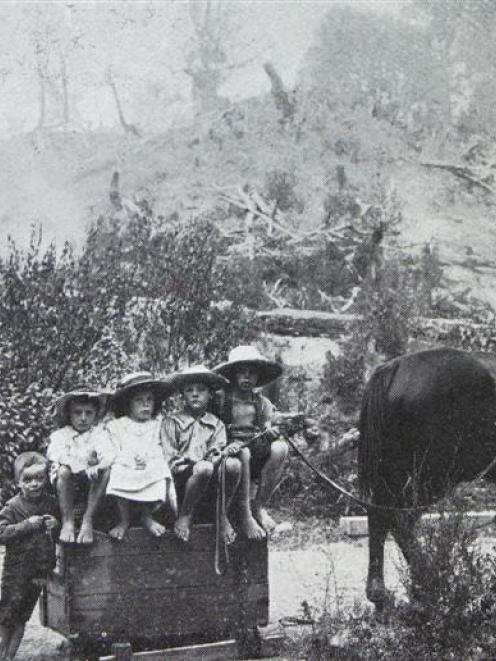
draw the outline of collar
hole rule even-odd
[[[207,410],[200,418],[196,418],[189,414],[190,413],[183,412],[172,416],[174,420],[175,420],[181,431],[189,429],[195,422],[199,422],[200,424],[214,428],[216,428],[218,424],[218,418]]]

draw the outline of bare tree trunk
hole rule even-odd
[[[290,100],[289,96],[284,87],[282,79],[270,62],[266,62],[264,65],[264,69],[270,80],[271,84],[271,93],[273,97],[276,108],[280,114],[279,122],[283,123],[292,121],[295,110],[294,103]]]
[[[141,135],[137,127],[133,124],[129,124],[125,119],[120,99],[117,88],[110,69],[107,72],[107,81],[112,91],[120,123],[126,133],[130,133],[138,137],[142,136]]]
[[[61,73],[62,95],[62,120],[65,128],[69,124],[70,116],[69,102],[68,83],[68,79],[66,63],[65,58],[61,55],[60,59],[61,61],[61,68],[60,66]]]
[[[38,96],[39,100],[39,107],[37,129],[40,130],[44,128],[46,115],[46,84],[45,77],[44,73],[40,64],[38,62],[37,67],[39,90]]]

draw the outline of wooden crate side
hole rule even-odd
[[[238,542],[231,551],[232,561],[225,576],[216,576],[213,568],[215,531],[213,526],[199,526],[192,529],[196,544],[186,545],[175,538],[155,540],[144,529],[131,530],[130,543],[111,542],[106,536],[98,535],[95,544],[90,548],[66,546],[63,553],[63,567],[47,596],[47,616],[49,626],[64,634],[75,633],[98,635],[105,631],[109,636],[149,637],[198,634],[207,631],[233,630],[239,621],[240,597],[242,593],[245,604],[245,620],[248,625],[266,624],[268,616],[267,541],[254,543]],[[240,558],[245,568],[243,590],[240,590]]]
[[[152,589],[195,586],[213,587],[218,589],[232,590],[236,584],[237,578],[234,565],[230,565],[227,572],[220,577],[215,573],[212,553],[186,552],[181,555],[148,553],[139,556],[131,555],[127,556],[121,555],[117,559],[110,557],[99,557],[81,558],[69,564],[68,571],[73,587],[73,593],[78,595],[104,592],[103,587],[110,593],[121,592],[149,587]],[[252,565],[250,575],[255,582],[262,582],[267,579],[262,564],[258,563]]]
[[[238,611],[238,601],[234,593],[205,590],[199,592],[196,588],[153,591],[147,590],[117,596],[111,603],[107,599],[107,595],[102,595],[102,602],[94,595],[74,598],[72,602],[72,622],[81,631],[100,634],[103,630],[110,636],[148,637],[198,634],[207,631],[231,630],[236,626]],[[254,626],[258,621],[258,609],[255,601],[247,606],[247,618]]]

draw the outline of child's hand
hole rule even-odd
[[[98,456],[96,451],[94,450],[88,453],[87,461],[87,465],[91,467],[96,466],[99,462]]]
[[[86,470],[87,477],[91,480],[95,481],[98,477],[99,472],[100,468],[99,465],[90,465]]]
[[[243,441],[234,441],[228,445],[224,448],[223,453],[227,456],[235,456],[239,454],[244,445]]]
[[[134,458],[135,464],[135,468],[138,470],[144,470],[146,467],[146,461],[141,455],[137,454]]]
[[[271,442],[276,440],[279,437],[280,433],[278,428],[276,427],[270,427],[272,426],[268,427],[264,430],[264,435],[267,440]]]
[[[170,469],[173,474],[178,474],[186,470],[191,466],[191,462],[188,458],[182,457],[178,457],[169,461],[169,465]]]
[[[43,516],[35,515],[33,515],[27,519],[33,529],[37,531],[42,529],[44,525],[45,521]]]
[[[47,530],[50,531],[58,527],[58,525],[59,525],[57,520],[54,516],[50,515],[45,515],[41,518],[43,518],[44,524]]]

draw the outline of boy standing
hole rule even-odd
[[[217,417],[207,410],[214,391],[223,388],[227,383],[226,379],[201,365],[187,368],[172,377],[172,386],[182,392],[184,400],[184,411],[164,417],[162,441],[179,494],[182,498],[179,515],[174,529],[178,538],[186,542],[189,540],[194,513],[207,491],[218,465],[227,442],[225,426]],[[240,479],[241,466],[238,459],[231,457],[226,460],[226,503],[228,508]],[[225,520],[225,543],[234,542],[235,534],[230,522]]]
[[[214,372],[218,373],[230,380],[230,387],[226,392],[220,407],[219,416],[226,424],[230,444],[226,451],[232,456],[239,456],[242,466],[242,475],[239,493],[241,526],[244,533],[251,539],[259,539],[273,530],[276,524],[267,511],[267,505],[280,480],[284,462],[288,453],[288,446],[285,440],[279,438],[278,429],[272,426],[275,419],[275,410],[270,401],[254,389],[271,383],[283,373],[281,365],[262,356],[255,347],[243,345],[237,347],[230,352],[228,360],[214,368]],[[251,480],[258,482],[252,510],[250,506]]]
[[[114,453],[107,435],[98,431],[95,426],[105,410],[106,395],[85,388],[82,388],[65,393],[56,403],[58,421],[61,427],[51,434],[47,451],[47,457],[50,462],[50,481],[56,486],[62,517],[61,542],[88,544],[93,543],[93,521],[94,515],[104,495],[109,476],[109,469]],[[87,498],[85,509],[77,539],[75,533],[75,500],[80,501]]]
[[[1,582],[0,619],[0,659],[13,659],[23,637],[25,626],[33,611],[41,591],[41,587],[33,582],[36,578],[44,578],[55,565],[55,545],[51,535],[58,524],[56,517],[57,508],[55,499],[46,494],[48,463],[45,457],[36,452],[25,452],[18,456],[14,463],[15,481],[21,491],[6,503],[0,512],[0,543],[5,544],[6,550]]]

